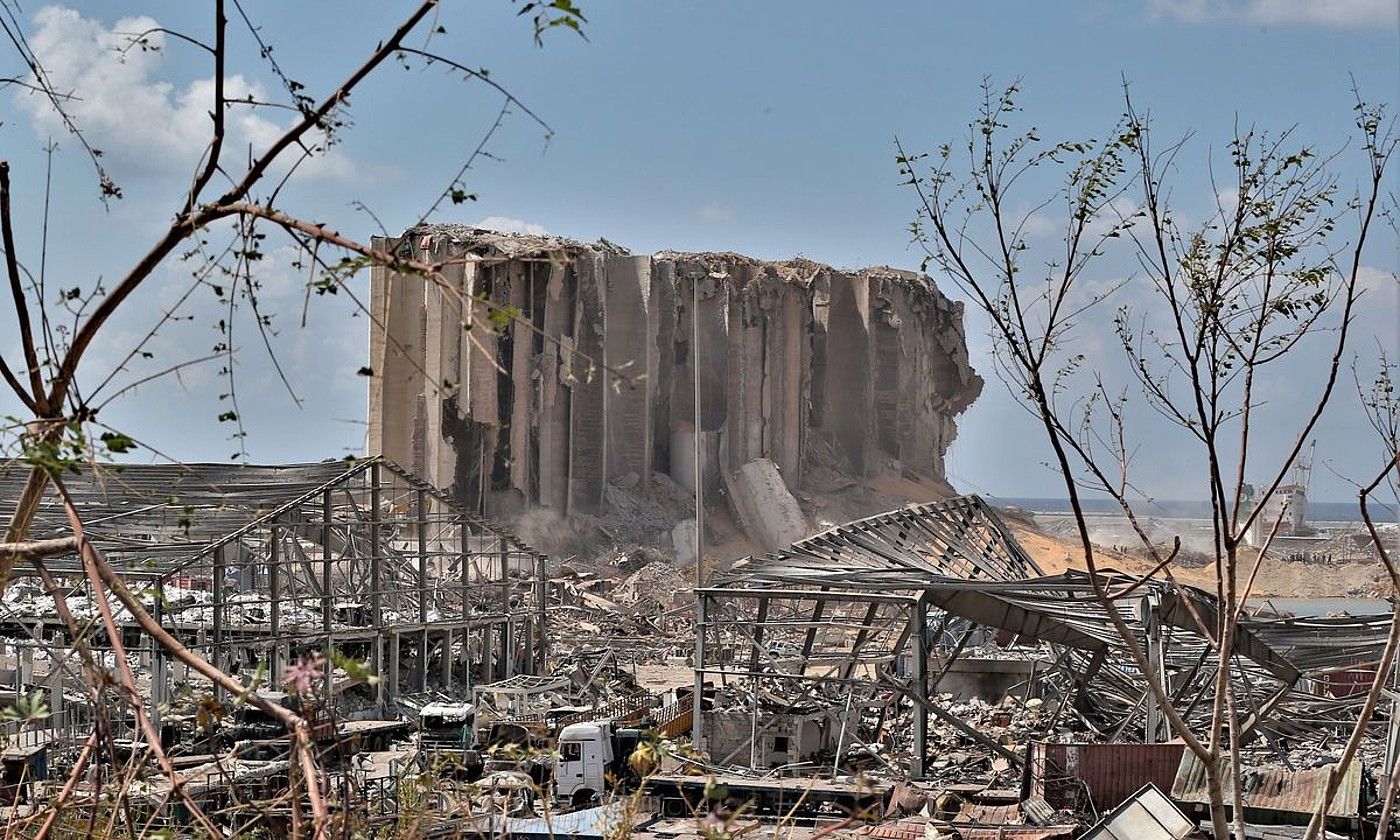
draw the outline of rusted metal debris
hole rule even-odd
[[[1343,770],[1335,764],[1292,770],[1269,767],[1244,767],[1241,774],[1241,795],[1246,818],[1256,822],[1306,824],[1308,816],[1315,812],[1321,804],[1329,778],[1335,773],[1342,774],[1337,794],[1327,812],[1328,820],[1335,828],[1357,828],[1362,815],[1361,800],[1363,781],[1363,770],[1360,762],[1354,761]],[[1193,754],[1187,753],[1182,759],[1171,789],[1171,797],[1196,814],[1209,804],[1205,765]],[[1233,786],[1225,773],[1227,800],[1233,798]]]

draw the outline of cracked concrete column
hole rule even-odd
[[[570,423],[570,390],[565,380],[573,362],[568,356],[574,322],[574,278],[572,269],[563,262],[555,262],[550,265],[545,296],[543,328],[545,334],[540,361],[538,384],[539,398],[539,504],[562,514],[568,509],[570,463],[568,446]]]
[[[600,508],[604,488],[609,477],[607,473],[606,401],[607,375],[595,365],[604,358],[604,340],[606,312],[604,262],[602,255],[594,252],[580,257],[577,263],[578,279],[574,336],[579,355],[572,367],[571,406],[569,448],[571,452],[568,507],[570,511],[593,512]]]
[[[637,380],[608,383],[604,391],[606,427],[606,470],[609,478],[620,478],[630,473],[638,476],[642,488],[647,487],[652,467],[651,412],[655,401],[656,343],[657,324],[649,306],[651,299],[651,258],[646,256],[608,255],[605,260],[606,332],[603,345],[606,364],[626,376],[638,376]]]

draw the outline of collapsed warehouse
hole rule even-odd
[[[1198,819],[1208,801],[1202,764],[1174,734],[1083,571],[1045,576],[1015,542],[993,509],[974,496],[872,516],[793,544],[789,549],[742,563],[713,586],[698,590],[695,687],[708,686],[711,710],[695,718],[694,743],[712,756],[745,762],[758,771],[805,765],[928,781],[930,789],[959,793],[948,822],[972,833],[985,822],[1049,827],[1077,836],[1083,817],[1112,813],[1150,782]],[[1305,824],[1332,772],[1342,779],[1327,822],[1338,831],[1357,832],[1389,780],[1364,776],[1361,766],[1393,768],[1400,742],[1395,711],[1370,725],[1358,759],[1343,769],[1332,763],[1354,725],[1385,645],[1390,616],[1281,617],[1243,614],[1228,673],[1241,700],[1246,815],[1262,823]],[[1197,732],[1209,730],[1215,652],[1198,628],[1216,626],[1218,602],[1203,590],[1108,572],[1099,573],[1175,709]]]
[[[429,696],[470,697],[472,687],[499,684],[541,671],[546,657],[544,558],[505,529],[481,519],[448,496],[388,461],[368,459],[279,466],[132,465],[67,477],[65,482],[90,543],[117,569],[151,615],[194,653],[279,703],[288,702],[281,675],[321,656],[317,680],[318,738],[382,744],[408,731],[401,709],[422,705]],[[36,693],[45,700],[42,726],[5,723],[4,778],[0,800],[16,806],[44,800],[32,786],[67,770],[96,725],[136,751],[147,738],[118,696],[93,697],[64,617],[33,567],[16,566],[0,600],[0,681],[16,704]],[[101,668],[117,670],[120,649],[136,674],[136,691],[181,767],[205,768],[234,740],[274,737],[285,729],[172,657],[112,594],[101,604],[81,557],[73,555],[48,559],[44,567]],[[266,785],[270,755],[273,779],[287,780],[286,748],[248,750],[215,775],[251,773]],[[32,533],[45,536],[72,534],[62,503],[51,493],[40,506]],[[8,517],[29,469],[25,463],[0,464],[0,514]],[[112,611],[116,640],[98,620],[104,605]],[[211,729],[210,710],[225,721]],[[354,678],[362,666],[374,679]]]
[[[309,652],[339,651],[370,664],[379,679],[369,710],[381,715],[400,694],[426,690],[430,681],[447,689],[538,670],[545,654],[544,558],[502,528],[482,520],[449,497],[386,460],[368,459],[267,467],[210,465],[132,466],[67,483],[90,540],[126,578],[155,617],[191,649],[230,674],[248,674],[260,665],[274,674]],[[4,595],[5,623],[32,628],[40,640],[62,636],[63,624],[33,570],[18,568]],[[169,702],[178,686],[189,687],[191,678],[148,638],[138,640],[156,708]],[[77,556],[46,564],[70,594],[74,617],[91,619],[95,603]],[[35,534],[64,534],[70,531],[61,503],[50,497],[34,523]],[[15,499],[26,473],[12,464],[0,474],[0,499]],[[140,633],[127,612],[121,628],[136,638]]]
[[[549,836],[542,824],[572,826],[569,836],[602,838],[625,824],[638,836],[706,836],[695,816],[732,821],[772,836],[907,836],[899,832],[956,831],[962,837],[1189,836],[1104,833],[1145,808],[1190,828],[1207,802],[1202,764],[1175,739],[1081,571],[1046,576],[1011,535],[996,510],[975,496],[907,507],[840,526],[741,564],[691,597],[658,590],[645,568],[625,582],[582,579],[385,459],[280,467],[129,467],[98,480],[69,482],[94,541],[141,589],[146,606],[191,647],[236,675],[268,674],[322,650],[365,662],[380,679],[360,682],[337,667],[325,670],[328,718],[318,736],[331,786],[372,825],[401,819],[405,786],[431,777],[431,836]],[[1366,674],[1381,658],[1388,618],[1246,616],[1229,670],[1242,698],[1246,817],[1276,837],[1294,836],[1334,771],[1341,780],[1327,823],[1337,836],[1360,836],[1385,787],[1370,771],[1395,758],[1394,713],[1378,717],[1348,769],[1331,764],[1359,709]],[[6,799],[15,815],[43,805],[101,714],[136,748],[141,738],[119,705],[90,705],[49,599],[22,577],[5,590],[0,677],[20,695],[46,690],[52,711],[42,726],[6,724]],[[234,711],[214,751],[192,720],[214,688],[170,660],[115,607],[128,650],[184,785],[236,816],[228,791],[266,800],[292,783],[276,726],[260,728]],[[1214,660],[1191,615],[1212,622],[1217,603],[1207,592],[1105,573],[1105,581],[1180,715],[1204,728]],[[89,619],[96,609],[75,557],[51,563],[73,614]],[[146,806],[181,825],[165,788],[154,782]],[[56,503],[42,509],[38,533],[67,533]],[[504,759],[490,744],[504,732],[528,753]],[[662,745],[638,772],[630,758],[646,743]],[[110,667],[112,645],[98,631],[88,639]]]

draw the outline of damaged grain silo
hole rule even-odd
[[[707,500],[743,476],[798,491],[815,465],[860,479],[890,470],[942,480],[944,455],[956,433],[955,419],[978,396],[983,383],[968,364],[960,303],[949,300],[923,275],[886,268],[844,271],[804,259],[773,262],[727,253],[632,254],[604,240],[592,245],[550,236],[509,235],[458,225],[432,225],[376,244],[401,256],[442,265],[453,294],[420,277],[375,268],[371,283],[372,306],[369,450],[404,464],[480,511],[507,516],[542,507],[563,515],[596,514],[607,507],[609,483],[646,488],[653,473],[662,473],[687,490],[694,487],[695,434],[700,435]],[[480,303],[463,307],[468,299],[485,300],[520,316],[507,327]],[[782,534],[749,534],[766,548]]]

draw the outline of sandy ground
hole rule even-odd
[[[661,693],[680,686],[694,686],[694,672],[684,660],[672,660],[665,663],[644,663],[635,665],[635,676],[639,685],[654,693]]]
[[[941,482],[887,473],[859,480],[828,472],[812,476],[813,489],[795,494],[814,532],[913,503],[937,502],[955,495],[957,491]],[[1346,562],[1314,563],[1286,560],[1278,556],[1269,558],[1260,566],[1251,594],[1255,597],[1375,597],[1383,594],[1382,573],[1373,563]],[[1017,539],[1046,574],[1056,574],[1071,568],[1085,569],[1082,550],[1070,524],[1048,515],[1039,526],[1027,513],[1008,511],[1003,517]],[[1207,522],[1150,518],[1144,521],[1154,540],[1168,541],[1174,533],[1197,552],[1173,563],[1172,574],[1179,581],[1213,591],[1215,587],[1214,567],[1206,561],[1210,540]],[[745,534],[723,504],[707,507],[707,576],[728,570],[737,560],[764,553]],[[1091,521],[1091,537],[1102,542],[1095,551],[1100,567],[1140,575],[1151,571],[1156,563],[1142,550],[1135,548],[1136,538],[1123,523],[1115,523],[1111,517],[1099,517]],[[1252,549],[1243,550],[1241,578],[1247,577],[1255,557]]]
[[[1260,567],[1251,594],[1255,596],[1300,597],[1304,598],[1357,596],[1374,597],[1379,593],[1382,570],[1369,563],[1341,562],[1325,564],[1289,561],[1279,557],[1267,557]],[[1047,574],[1055,574],[1070,568],[1084,569],[1083,552],[1077,541],[1064,539],[1044,533],[1019,520],[1007,523],[1025,550]],[[1096,555],[1101,568],[1113,568],[1127,573],[1144,574],[1156,565],[1137,552],[1124,553],[1100,546]],[[1177,580],[1212,591],[1216,588],[1213,565],[1195,566],[1173,564],[1172,573]],[[1254,561],[1254,551],[1247,548],[1240,578],[1247,578]]]

